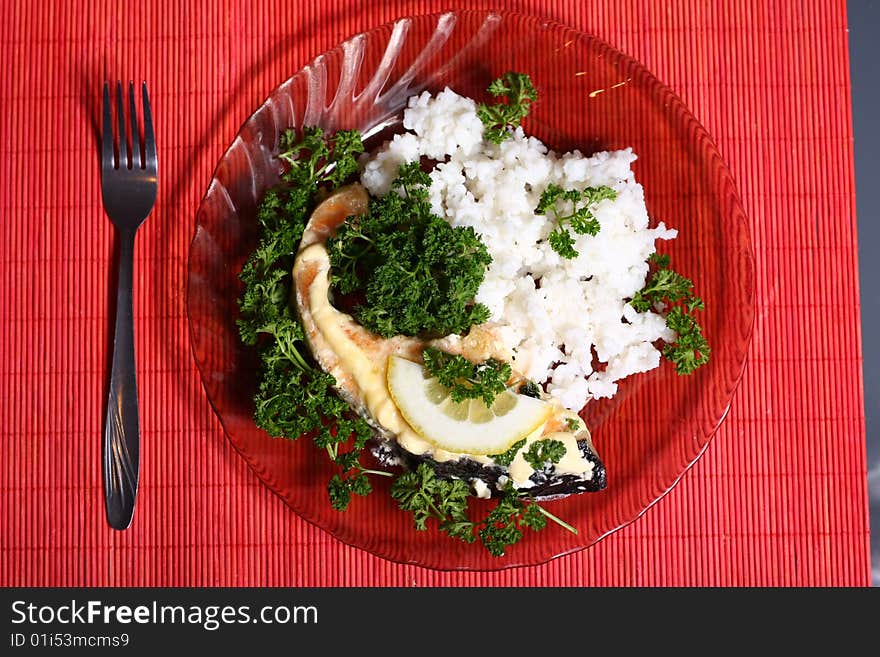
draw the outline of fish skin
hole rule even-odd
[[[507,469],[500,466],[486,466],[466,458],[453,461],[438,462],[429,456],[413,454],[405,450],[392,440],[380,439],[374,442],[371,450],[375,458],[384,466],[401,466],[408,470],[415,470],[421,463],[428,463],[439,477],[460,479],[469,482],[477,478],[487,485],[493,497],[501,494],[498,485],[499,477],[508,475]],[[533,499],[546,501],[558,499],[585,492],[599,492],[607,487],[606,467],[591,448],[588,440],[578,440],[578,446],[585,459],[594,464],[590,479],[570,474],[556,474],[552,465],[544,471],[537,471],[530,478],[533,486],[520,489]]]

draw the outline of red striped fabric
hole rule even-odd
[[[757,309],[753,348],[731,411],[706,453],[675,489],[634,523],[588,550],[539,566],[492,573],[446,573],[393,564],[341,544],[298,518],[259,482],[230,446],[207,402],[190,352],[184,302],[186,260],[196,209],[218,159],[244,121],[274,87],[319,53],[355,33],[397,17],[488,3],[420,1],[358,2],[143,1],[135,3],[98,2],[2,3],[0,53],[8,74],[0,92],[0,165],[2,338],[0,344],[0,585],[867,585],[869,581],[868,523],[848,54],[845,0],[794,3],[641,0],[630,3],[520,0],[509,8],[548,17],[599,36],[638,59],[680,95],[716,140],[737,181],[750,222],[757,259]],[[103,79],[148,79],[157,123],[162,185],[157,208],[139,234],[136,255],[135,316],[143,433],[141,490],[133,527],[121,534],[105,524],[99,463],[110,335],[109,284],[113,231],[101,208],[97,135]]]

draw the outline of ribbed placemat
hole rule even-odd
[[[8,81],[0,89],[0,209],[3,338],[0,342],[0,585],[867,585],[870,579],[846,5],[843,0],[774,3],[647,0],[639,2],[519,1],[503,7],[547,17],[597,35],[643,62],[682,97],[716,140],[736,179],[752,230],[757,262],[757,310],[751,353],[730,413],[705,454],[675,489],[637,521],[588,550],[539,566],[493,573],[441,573],[387,562],[340,543],[301,520],[259,482],[230,446],[206,400],[190,351],[184,303],[186,260],[197,206],[217,161],[243,122],[273,88],[316,55],[349,36],[397,17],[463,7],[493,8],[485,2],[264,2],[143,0],[137,3],[96,2],[2,3],[0,53]],[[149,80],[158,133],[161,185],[157,208],[137,237],[135,309],[142,427],[142,470],[139,502],[132,529],[118,534],[105,524],[100,471],[100,449],[112,323],[109,282],[114,233],[101,208],[98,137],[101,83],[119,78]]]

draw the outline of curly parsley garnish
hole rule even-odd
[[[512,445],[506,452],[500,454],[488,455],[492,458],[496,465],[503,466],[510,466],[520,449],[525,445],[527,439],[523,438]]]
[[[491,358],[481,363],[473,363],[462,356],[450,354],[433,347],[427,347],[423,353],[423,362],[428,373],[437,378],[441,385],[449,389],[452,401],[458,403],[471,399],[481,399],[489,408],[492,404],[496,396],[506,390],[507,382],[511,375],[510,365]]]
[[[255,423],[274,437],[296,439],[305,434],[312,435],[316,446],[324,450],[340,470],[329,483],[328,490],[332,506],[337,509],[347,508],[352,494],[365,495],[372,489],[367,474],[393,475],[364,468],[359,459],[372,430],[363,418],[351,418],[348,405],[333,393],[334,378],[311,364],[306,355],[303,330],[290,307],[291,269],[305,223],[314,207],[318,190],[322,187],[337,187],[356,170],[356,155],[364,150],[357,131],[340,131],[327,139],[320,128],[305,128],[300,140],[294,130],[286,130],[280,140],[280,158],[289,165],[279,185],[267,191],[257,211],[259,243],[239,274],[245,287],[239,299],[240,317],[237,321],[242,341],[258,348],[260,364],[255,402]]]
[[[564,258],[572,259],[579,255],[574,247],[575,240],[567,226],[577,234],[586,235],[597,235],[600,229],[600,224],[593,214],[594,205],[603,200],[616,198],[616,192],[608,186],[589,187],[581,191],[574,189],[565,190],[560,185],[550,184],[542,194],[534,214],[541,215],[552,214],[556,224],[548,239],[551,248]]]
[[[529,448],[524,454],[524,459],[534,470],[539,471],[549,464],[557,464],[566,452],[566,447],[561,441],[553,439],[544,439],[535,441],[531,444]]]
[[[487,89],[488,93],[495,97],[506,97],[507,102],[492,104],[480,103],[477,108],[477,114],[484,125],[484,137],[489,141],[500,144],[511,135],[512,130],[516,128],[529,113],[531,102],[537,100],[537,92],[528,75],[514,72],[508,72],[491,83]]]
[[[334,289],[344,294],[359,292],[364,294],[365,302],[354,309],[354,316],[364,327],[386,338],[396,335],[443,335],[466,332],[471,326],[488,320],[489,309],[473,301],[491,259],[488,250],[474,230],[469,227],[453,227],[432,212],[428,198],[429,177],[414,163],[401,165],[391,192],[380,198],[372,200],[367,215],[350,218],[327,243],[331,266],[331,283]]]
[[[694,295],[692,281],[669,268],[669,256],[655,253],[648,260],[658,268],[648,277],[644,288],[636,293],[629,303],[637,312],[647,312],[659,303],[672,306],[666,317],[666,325],[678,335],[675,341],[665,345],[662,351],[664,357],[674,363],[677,373],[681,375],[691,374],[698,368],[708,362],[711,350],[694,313],[705,308],[701,298]]]
[[[441,521],[440,530],[449,531],[450,523],[469,523],[466,513],[470,488],[463,480],[457,479],[446,480],[437,477],[433,469],[428,465],[423,463],[418,466],[417,470],[400,475],[391,487],[391,495],[398,503],[401,509],[412,512],[416,529],[425,530],[429,519],[433,517]]]
[[[702,333],[702,329],[693,316],[686,307],[676,306],[669,313],[666,318],[667,326],[677,333],[675,342],[665,345],[662,352],[665,357],[674,363],[678,374],[690,374],[709,361],[711,349]]]
[[[502,496],[497,505],[485,518],[480,525],[478,532],[481,542],[493,556],[501,556],[505,554],[508,547],[518,543],[523,537],[523,529],[528,528],[534,531],[545,529],[549,513],[535,502],[526,502],[512,490],[508,490]],[[569,530],[575,529],[568,525]],[[553,516],[553,520],[559,520]]]
[[[449,480],[439,479],[430,465],[422,463],[415,471],[400,475],[392,486],[391,494],[402,510],[411,511],[416,529],[426,530],[428,521],[433,518],[439,523],[439,529],[452,537],[471,544],[479,539],[493,556],[503,556],[509,546],[516,544],[523,536],[522,528],[529,528],[536,531],[544,529],[548,518],[575,534],[577,530],[536,503],[524,499],[509,485],[502,492],[495,507],[481,521],[474,521],[467,515],[469,491],[466,483],[458,479]]]

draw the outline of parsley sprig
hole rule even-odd
[[[465,523],[469,522],[466,514],[469,494],[469,487],[463,480],[457,479],[448,480],[437,477],[433,467],[423,463],[416,470],[400,475],[392,485],[391,494],[402,510],[412,512],[415,526],[417,530],[427,530],[427,520],[433,517],[441,521],[440,530],[450,532],[451,523]]]
[[[363,418],[351,418],[348,405],[333,393],[334,378],[309,362],[306,353],[303,330],[290,307],[291,269],[305,223],[314,206],[319,187],[337,187],[357,169],[356,156],[364,150],[357,131],[339,131],[327,139],[320,128],[304,128],[301,138],[293,129],[285,131],[280,140],[280,158],[288,165],[279,185],[267,191],[257,211],[259,243],[239,273],[245,288],[239,298],[240,317],[237,322],[242,342],[257,347],[260,361],[254,416],[256,424],[272,436],[296,439],[307,433],[340,469],[327,486],[331,504],[338,509],[346,508],[353,494],[364,495],[370,492],[369,473],[391,477],[390,473],[370,470],[361,465],[360,456],[372,431]]]
[[[600,229],[600,224],[593,214],[596,204],[603,200],[616,198],[616,191],[607,186],[588,187],[583,190],[571,189],[567,190],[556,184],[550,184],[542,194],[534,214],[541,215],[552,214],[556,224],[548,239],[551,248],[564,258],[571,259],[577,257],[578,253],[574,247],[575,239],[569,231],[568,227],[577,234],[586,235],[597,235]]]
[[[576,535],[577,530],[536,503],[523,498],[509,485],[502,492],[495,507],[481,520],[473,521],[468,515],[468,485],[459,479],[445,480],[437,477],[430,465],[421,463],[415,471],[402,474],[392,485],[391,494],[402,510],[412,512],[415,529],[426,530],[428,521],[432,518],[437,521],[440,530],[466,543],[472,543],[479,539],[489,552],[495,556],[503,556],[508,548],[521,540],[524,528],[540,531],[545,528],[548,518]]]
[[[539,471],[549,464],[557,464],[566,452],[566,447],[561,441],[553,439],[541,439],[533,442],[524,454],[524,459],[534,470]]]
[[[526,444],[526,438],[520,439],[522,440],[517,441],[506,451],[500,454],[488,455],[492,458],[496,465],[503,466],[510,466],[520,449]]]
[[[703,334],[700,325],[686,307],[676,306],[669,313],[666,318],[667,326],[677,333],[677,339],[673,343],[665,345],[662,353],[666,358],[674,363],[678,374],[691,374],[698,368],[708,362],[711,350]]]
[[[357,157],[364,149],[360,133],[356,130],[338,130],[330,138],[326,138],[322,129],[318,127],[306,127],[300,137],[295,130],[286,130],[282,133],[279,146],[280,152],[278,157],[287,164],[287,170],[282,176],[282,180],[297,187],[300,194],[307,195],[315,191],[307,186],[318,184],[329,184],[331,188],[340,187],[357,169]]]
[[[666,325],[677,334],[675,342],[666,344],[662,350],[663,356],[674,363],[677,373],[681,375],[691,374],[698,368],[708,362],[711,352],[710,347],[695,316],[696,311],[704,310],[704,301],[695,295],[692,281],[669,268],[670,262],[669,256],[655,253],[648,259],[657,268],[649,276],[643,289],[637,292],[629,303],[637,312],[646,312],[661,303],[671,307],[666,316]]]
[[[480,103],[477,108],[477,114],[484,125],[484,137],[489,141],[500,144],[511,135],[511,131],[521,124],[522,120],[528,115],[531,102],[537,100],[537,92],[528,75],[514,72],[508,72],[491,83],[487,89],[488,93],[495,97],[506,97],[507,102],[491,104]]]
[[[471,399],[481,399],[489,408],[493,403],[496,396],[506,390],[508,381],[511,375],[511,368],[509,364],[490,358],[480,363],[473,363],[462,356],[450,354],[433,347],[427,347],[423,353],[423,362],[428,373],[437,378],[440,384],[449,389],[452,401],[458,403]]]
[[[331,267],[331,286],[342,294],[363,293],[365,302],[354,309],[354,316],[364,327],[386,338],[396,335],[441,335],[466,332],[471,326],[488,320],[489,309],[473,301],[491,259],[487,248],[471,227],[453,227],[432,212],[428,198],[429,177],[414,163],[401,165],[391,192],[380,198],[372,200],[367,215],[349,219],[328,242]]]
[[[546,527],[549,514],[545,509],[536,503],[525,501],[509,488],[501,497],[497,505],[485,518],[480,525],[478,532],[481,542],[493,556],[503,556],[506,552],[507,548],[519,542],[523,536],[523,529],[528,528],[534,531],[540,531]]]

